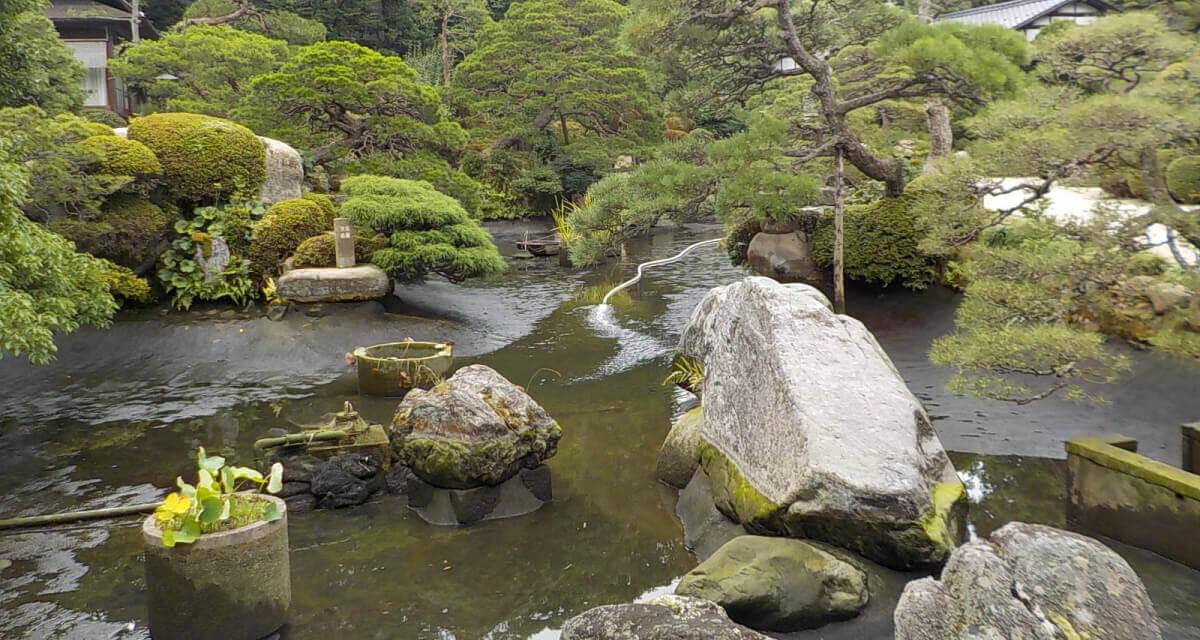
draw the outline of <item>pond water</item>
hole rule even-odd
[[[673,512],[675,494],[652,477],[657,450],[670,424],[693,399],[663,384],[674,343],[692,309],[708,289],[744,276],[719,249],[704,249],[684,261],[658,268],[613,307],[613,324],[597,324],[591,310],[610,285],[629,277],[635,262],[671,255],[690,243],[719,235],[719,228],[699,226],[659,234],[634,244],[620,264],[592,271],[566,271],[553,260],[511,261],[511,272],[496,280],[455,286],[433,283],[401,287],[402,304],[359,333],[359,320],[338,319],[347,344],[324,344],[327,360],[380,336],[461,340],[457,365],[487,363],[530,392],[565,428],[558,455],[551,462],[555,499],[531,515],[463,528],[434,527],[387,495],[358,508],[290,515],[294,618],[282,635],[286,640],[342,638],[551,639],[567,618],[595,605],[626,602],[668,586],[695,565]],[[350,368],[320,370],[321,376],[287,372],[296,360],[260,358],[250,371],[227,365],[209,377],[207,338],[191,338],[186,351],[171,352],[161,337],[200,333],[216,321],[202,311],[169,323],[132,313],[107,334],[87,331],[64,339],[58,365],[37,372],[9,359],[0,365],[0,517],[153,501],[177,474],[191,475],[189,451],[200,445],[244,463],[252,458],[251,444],[271,428],[320,423],[348,399],[371,421],[388,422],[396,401],[358,396]],[[1136,376],[1111,390],[1112,404],[1085,407],[1054,401],[1023,408],[949,396],[940,388],[947,375],[924,359],[929,339],[948,328],[956,299],[952,293],[850,292],[849,308],[872,328],[929,410],[972,495],[972,527],[979,536],[1014,518],[1063,526],[1064,476],[1061,441],[1079,435],[1117,430],[1139,438],[1144,451],[1171,462],[1178,458],[1177,424],[1200,417],[1199,367],[1135,352]],[[0,636],[36,638],[146,638],[140,531],[133,520],[0,535]],[[1200,638],[1200,574],[1142,551],[1115,545],[1144,577],[1170,638]],[[880,593],[874,618],[793,637],[890,638],[890,594]],[[258,342],[244,348],[270,351],[274,328],[265,319],[228,320]],[[493,227],[505,248],[520,226]],[[128,341],[144,333],[156,335],[155,341]]]

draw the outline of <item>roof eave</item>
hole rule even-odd
[[[1056,11],[1066,4],[1076,1],[1091,5],[1102,10],[1112,12],[1120,12],[1122,9],[1103,0],[1063,0],[1063,2],[1054,6],[1047,10],[1028,19],[1012,28],[1019,30],[1024,29],[1040,19]]]

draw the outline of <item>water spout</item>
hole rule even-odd
[[[620,284],[606,294],[601,303],[602,306],[606,306],[613,295],[622,290],[638,282],[642,277],[645,269],[649,267],[658,266],[672,263],[681,259],[693,250],[702,246],[719,243],[722,239],[718,238],[709,240],[698,242],[687,247],[677,255],[667,258],[646,262],[639,265],[635,276],[629,280]]]

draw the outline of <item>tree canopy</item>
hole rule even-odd
[[[2,0],[0,4],[0,32],[5,34],[0,43],[0,107],[36,106],[53,113],[78,110],[84,98],[79,85],[86,71],[59,38],[52,22],[41,13],[47,3],[42,0]]]

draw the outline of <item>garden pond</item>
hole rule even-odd
[[[567,270],[554,259],[510,260],[510,272],[495,279],[458,285],[435,282],[399,286],[400,303],[295,310],[282,322],[218,308],[165,315],[154,309],[123,314],[109,330],[87,329],[62,339],[58,362],[37,370],[11,358],[0,365],[0,518],[155,501],[179,474],[191,473],[190,455],[198,444],[242,463],[251,462],[253,442],[275,426],[290,430],[324,421],[348,399],[369,420],[388,423],[397,400],[358,396],[353,370],[341,358],[356,346],[407,338],[457,342],[455,366],[483,362],[528,390],[565,428],[558,455],[551,460],[555,499],[533,514],[464,528],[433,527],[403,506],[403,498],[383,495],[360,507],[290,515],[294,613],[282,639],[553,639],[566,619],[592,607],[665,591],[695,564],[674,513],[675,492],[654,480],[656,452],[671,423],[695,399],[663,384],[679,332],[707,289],[745,276],[720,249],[706,248],[677,263],[659,267],[615,303],[609,324],[589,312],[610,286],[630,276],[639,261],[667,257],[694,242],[720,235],[718,226],[688,226],[633,242],[620,262],[596,270]],[[1200,366],[1131,350],[1135,368],[1124,382],[1105,389],[1109,404],[1079,405],[1054,399],[1022,407],[953,396],[942,390],[949,373],[930,364],[925,356],[931,339],[950,329],[957,295],[942,289],[918,292],[851,290],[847,308],[873,330],[931,416],[971,494],[971,532],[983,536],[1011,519],[1065,526],[1064,439],[1114,431],[1138,438],[1145,454],[1177,464],[1180,423],[1200,420]],[[0,636],[42,639],[147,638],[140,530],[132,519],[0,535]],[[1200,573],[1142,551],[1113,543],[1145,581],[1169,639],[1200,638]],[[890,614],[901,582],[876,595],[861,621],[785,637],[890,639]],[[507,247],[533,223],[491,225],[499,245]]]

